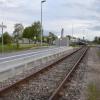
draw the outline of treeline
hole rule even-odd
[[[24,28],[24,26],[23,25],[19,23],[20,24],[15,24],[14,27],[14,31],[12,35],[11,35],[7,32],[6,31],[3,35],[4,40],[4,44],[8,44],[13,43],[15,42],[17,45],[18,48],[19,46],[19,40],[23,40],[23,38],[25,38],[29,40],[29,42],[30,44],[32,40],[36,45],[36,43],[40,43],[41,39],[41,24],[38,20],[37,22],[35,22],[30,26]],[[47,36],[43,36],[43,41],[44,43],[53,44],[53,42],[57,37],[54,33],[50,32],[49,33]],[[2,41],[2,35],[0,38],[0,44]]]
[[[3,35],[3,40],[4,44],[11,44],[13,41],[13,37],[11,35],[10,36],[8,32],[5,32]],[[2,34],[0,38],[0,43],[2,43]]]
[[[100,37],[95,37],[93,42],[97,44],[100,44]]]

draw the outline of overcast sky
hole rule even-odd
[[[64,29],[64,35],[72,35],[72,24],[73,26],[73,32],[74,36],[83,38],[82,37],[84,36],[87,39],[91,40],[96,36],[100,36],[100,0],[47,0],[47,2],[43,4],[43,25],[45,32],[45,34],[48,34],[49,31],[54,32],[56,35],[60,35],[60,32],[63,27]],[[0,23],[3,21],[6,26],[7,24],[7,29],[4,30],[12,33],[14,29],[14,24],[17,23],[22,23],[24,26],[25,27],[32,24],[35,20],[36,21],[40,20],[40,4],[41,0],[0,0]],[[1,33],[1,28],[0,31]]]

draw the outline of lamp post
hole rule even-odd
[[[45,1],[46,3],[46,0],[42,0],[41,3],[41,47],[42,45],[43,36],[43,32],[42,21],[42,5]]]
[[[3,32],[4,28],[6,28],[8,27],[4,25],[2,21],[2,24],[0,26],[2,30],[2,52],[3,54],[4,47],[4,43]]]

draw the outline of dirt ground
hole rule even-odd
[[[91,47],[89,51],[88,52],[87,68],[87,69],[85,73],[84,83],[84,87],[82,93],[81,99],[79,100],[100,100],[100,55],[97,53],[100,52],[100,48],[95,47]]]

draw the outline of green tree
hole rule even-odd
[[[2,41],[1,35],[0,38],[0,45]]]
[[[49,40],[48,36],[43,36],[43,42],[48,43],[49,45],[49,41],[47,40]]]
[[[57,38],[57,37],[54,33],[50,32],[49,33],[48,40],[49,44],[53,44],[53,40],[54,42]]]
[[[98,36],[95,37],[93,42],[95,43],[100,44],[100,37],[96,37]]]
[[[25,38],[29,39],[29,44],[30,42],[30,41],[33,37],[32,32],[32,27],[26,27],[23,32],[23,38]]]
[[[30,42],[30,40],[31,40],[35,41],[35,44],[37,40],[38,41],[40,41],[41,29],[41,24],[38,20],[37,22],[35,22],[30,26],[25,28],[23,32],[23,38],[28,38]]]
[[[35,22],[32,24],[32,32],[33,32],[33,37],[35,37],[35,38],[33,38],[33,40],[35,39],[35,40],[40,41],[40,35],[41,35],[41,23],[39,21]],[[36,38],[36,39],[35,38]]]
[[[13,33],[14,37],[17,47],[18,49],[19,47],[19,39],[23,38],[22,37],[22,34],[24,29],[23,25],[19,23],[17,23],[17,25],[16,23],[14,27],[15,29]]]
[[[8,32],[6,32],[3,34],[4,44],[11,44],[12,41],[12,37],[10,36]]]

